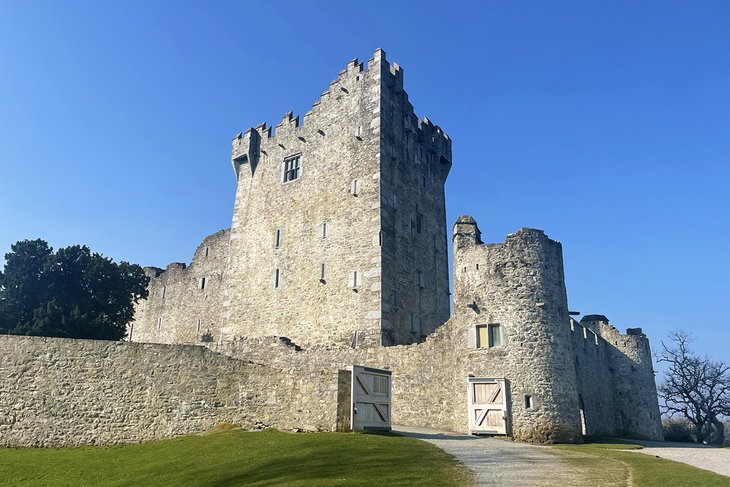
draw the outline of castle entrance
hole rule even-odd
[[[468,398],[469,430],[470,434],[485,434],[506,435],[508,430],[509,417],[508,396],[508,380],[501,378],[478,378],[468,377]]]
[[[351,395],[352,401],[351,430],[391,430],[391,371],[359,366],[353,366],[351,378]]]

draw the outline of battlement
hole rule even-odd
[[[248,163],[252,175],[260,157],[260,152],[265,151],[261,146],[262,142],[271,141],[280,135],[297,138],[303,142],[307,142],[317,137],[327,137],[324,127],[331,125],[331,120],[323,112],[336,111],[345,97],[358,96],[363,100],[371,96],[370,91],[362,87],[378,84],[381,91],[388,91],[391,95],[404,97],[403,130],[413,133],[419,142],[438,155],[439,162],[451,164],[451,140],[448,134],[426,117],[418,118],[403,88],[404,70],[396,63],[387,63],[385,52],[378,48],[366,64],[356,58],[350,61],[313,104],[310,110],[301,117],[289,110],[277,125],[271,127],[265,122],[235,135],[232,141],[232,164],[235,174],[239,178],[241,167]],[[377,130],[379,126],[368,127]],[[322,123],[317,121],[322,115]],[[316,126],[307,127],[312,124]]]

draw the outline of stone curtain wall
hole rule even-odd
[[[282,370],[227,357],[198,346],[141,344],[137,343],[8,336],[0,336],[0,440],[0,446],[59,446],[137,442],[205,431],[223,422],[228,422],[248,428],[269,426],[288,429],[332,430],[336,419],[337,373],[329,370],[300,372],[290,369]]]
[[[615,435],[616,431],[613,380],[610,370],[609,344],[602,337],[571,319],[571,336],[573,353],[577,378],[577,391],[583,403],[586,430],[585,435]]]
[[[206,237],[196,250],[189,266],[179,263],[170,264],[165,270],[149,267],[145,269],[150,278],[148,298],[139,302],[135,309],[135,319],[128,328],[128,338],[133,341],[163,343],[181,343],[196,344],[201,343],[204,334],[208,334],[214,340],[220,339],[220,331],[223,315],[224,278],[229,255],[230,230],[225,229]]]
[[[626,335],[621,334],[618,329],[611,325],[606,317],[601,315],[586,315],[581,320],[581,324],[592,330],[607,342],[608,360],[611,370],[611,383],[613,387],[615,425],[617,435],[653,439],[659,439],[663,437],[656,385],[649,341],[639,328],[629,328]]]

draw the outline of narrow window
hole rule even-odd
[[[416,332],[416,322],[415,315],[412,311],[410,314],[410,332]]]
[[[476,266],[476,270],[479,270],[479,265],[477,262]]]
[[[415,235],[416,231],[416,223],[412,218],[410,221],[410,235],[413,236]]]
[[[533,408],[533,404],[532,397],[531,395],[525,395],[524,398],[524,404],[526,409],[531,409]]]
[[[425,188],[426,188],[426,177],[424,176],[422,176],[422,187]]]
[[[435,233],[432,237],[432,244],[433,250],[434,252],[438,252],[437,239]]]
[[[286,182],[292,181],[298,179],[300,175],[301,169],[300,161],[301,155],[297,155],[288,158],[284,160],[284,176],[283,181]]]
[[[489,348],[503,345],[502,344],[500,324],[488,324],[489,334]]]
[[[362,126],[360,126],[358,125],[355,130],[355,136],[359,138],[362,136]]]
[[[424,288],[425,286],[425,279],[423,271],[417,270],[416,276],[418,288]]]
[[[206,277],[201,277],[199,280],[199,289],[201,290],[205,289],[206,281]]]
[[[392,206],[394,210],[397,210],[398,208],[398,202],[397,195],[394,194],[392,200]]]
[[[398,299],[397,290],[395,289],[393,289],[392,294],[391,301],[392,299],[392,305],[393,307],[397,307],[398,305]]]
[[[166,286],[163,286],[161,290],[161,295],[162,299],[165,299],[166,295]]]
[[[358,179],[353,179],[351,183],[351,192],[353,196],[358,196],[360,187]]]
[[[323,284],[325,281],[325,263],[321,263],[320,270],[320,280]]]
[[[209,254],[209,247],[206,247],[205,250],[204,256],[207,258]]]
[[[382,231],[379,231],[378,238],[378,242],[379,246],[382,246]]]
[[[477,348],[487,348],[488,344],[488,330],[487,325],[476,325],[477,344]]]
[[[357,290],[361,284],[361,277],[359,272],[358,271],[354,271],[350,274],[349,283],[349,287],[354,290]]]
[[[322,239],[323,239],[327,238],[328,234],[328,226],[327,222],[323,222],[320,226],[320,235]]]
[[[281,229],[279,228],[277,228],[275,232],[275,248],[280,248],[281,244]]]
[[[422,214],[418,213],[416,215],[416,232],[420,234],[422,231],[422,218],[423,220]]]
[[[158,317],[157,324],[157,330],[159,331],[161,328],[161,317]]]
[[[422,317],[419,317],[419,333],[420,335],[424,335],[424,332],[423,321]]]
[[[274,278],[274,288],[279,288],[280,286],[280,269],[278,268],[275,269]]]
[[[200,333],[201,329],[201,324],[202,326],[201,319],[198,319],[197,321],[196,328],[196,332],[199,333]]]

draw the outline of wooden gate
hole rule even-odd
[[[352,373],[352,403],[351,430],[391,430],[391,371],[358,366],[353,366]]]
[[[469,430],[470,434],[488,434],[507,435],[509,418],[508,387],[507,379],[483,378],[470,378],[468,380],[468,398]]]

